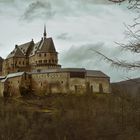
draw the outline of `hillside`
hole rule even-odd
[[[133,99],[125,100],[117,96],[110,94],[101,94],[95,95],[58,95],[45,97],[29,98],[24,98],[10,99],[3,101],[3,99],[0,99],[0,119],[2,120],[0,123],[0,140],[44,140],[42,139],[51,140],[133,140],[131,139],[139,140],[140,134],[140,123],[139,112],[140,104],[134,104]]]
[[[128,80],[115,83],[112,83],[111,85],[113,94],[114,93],[127,93],[127,94],[135,96],[136,95],[140,94],[140,78],[135,78],[137,79],[132,79]]]

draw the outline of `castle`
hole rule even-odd
[[[32,92],[39,95],[44,95],[56,93],[64,93],[69,94],[73,93],[76,94],[80,94],[91,93],[89,94],[98,93],[110,93],[110,79],[107,75],[100,71],[91,70],[87,70],[83,68],[61,68],[61,66],[58,62],[58,52],[56,51],[54,43],[52,38],[47,38],[46,27],[44,27],[44,31],[42,39],[36,43],[32,40],[28,42],[21,45],[16,45],[13,51],[8,55],[6,59],[2,59],[0,56],[0,96],[8,97],[13,96],[15,97],[20,96],[26,93],[27,94]]]

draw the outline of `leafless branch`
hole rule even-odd
[[[106,56],[100,52],[95,50],[93,50],[94,52],[100,56],[102,56],[100,57],[111,64],[111,66],[120,68],[124,68],[128,70],[133,70],[140,69],[140,61],[136,62],[130,63],[124,60],[116,60],[118,59],[114,60]]]
[[[129,42],[129,44],[128,45],[124,44],[122,44],[115,42],[118,46],[122,48],[122,50],[125,50],[123,51],[128,50],[135,53],[140,53],[140,43],[135,43]]]

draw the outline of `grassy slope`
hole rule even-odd
[[[44,97],[28,99],[22,99],[24,98],[14,100],[12,99],[7,100],[4,102],[1,98],[0,106],[1,110],[0,111],[0,140],[47,140],[92,140],[96,139],[113,140],[125,140],[123,139],[131,140],[135,138],[135,140],[139,140],[140,134],[140,123],[139,102],[135,100],[131,100],[131,98],[127,97],[120,97],[113,95],[103,95],[92,95],[88,96],[84,95],[81,96],[77,95],[70,95],[66,96],[62,95],[56,96]]]

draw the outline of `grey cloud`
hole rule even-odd
[[[102,42],[95,44],[87,44],[79,46],[73,46],[67,51],[63,53],[62,53],[60,58],[61,62],[64,67],[83,67],[89,69],[95,69],[100,70],[104,72],[110,76],[112,80],[120,80],[123,76],[123,71],[119,71],[114,68],[111,67],[110,64],[106,63],[100,56],[96,54],[93,50],[95,50],[99,51],[103,53],[111,58],[119,57],[121,52],[117,49],[119,48],[113,48],[111,49]]]
[[[37,1],[35,2],[34,2],[30,4],[29,4],[22,17],[22,19],[27,20],[33,20],[35,18],[46,18],[47,16],[47,19],[53,17],[55,13],[52,9],[52,7],[50,3],[49,2],[41,1]]]
[[[0,3],[11,3],[15,2],[15,0],[0,0]]]
[[[70,40],[71,38],[68,33],[62,33],[56,37],[57,39],[64,40]]]
[[[115,48],[111,48],[111,49],[108,47],[102,42],[95,44],[87,44],[80,46],[76,47],[78,46],[72,46],[64,55],[63,53],[64,58],[63,56],[63,61],[65,61],[69,62],[67,61],[79,63],[83,62],[82,63],[86,61],[95,61],[100,58],[96,56],[98,55],[94,52],[94,50],[99,51],[107,55],[108,56],[113,58],[116,57],[120,56],[120,52],[121,53],[119,49],[114,47]]]
[[[86,4],[110,4],[112,3],[108,0],[80,0],[78,1]]]
[[[1,42],[0,44],[0,48],[2,46]]]
[[[96,60],[94,59],[95,57],[93,54],[92,48],[93,50],[93,48],[97,50],[98,49],[103,47],[104,45],[104,43],[99,43],[97,44],[87,44],[77,47],[78,46],[73,46],[64,54],[63,55],[62,61],[65,63],[72,63],[79,64],[83,63],[81,64],[88,62],[86,61]]]

